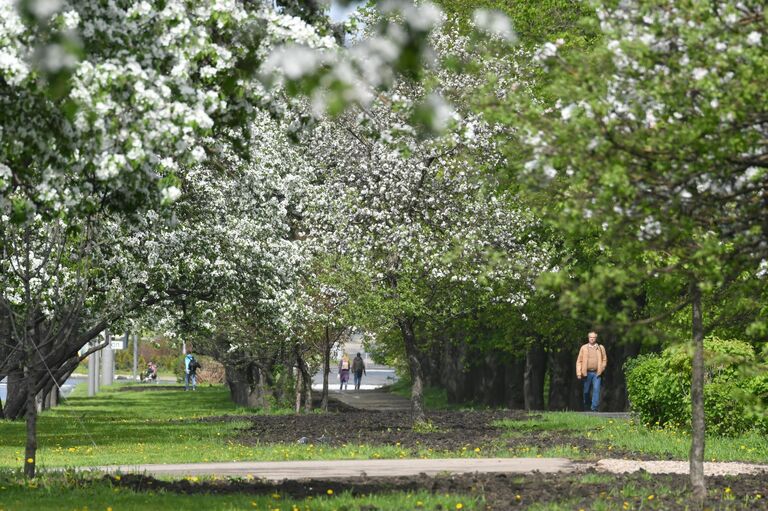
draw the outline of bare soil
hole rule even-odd
[[[601,474],[591,470],[576,474],[536,474],[524,476],[501,474],[471,474],[437,477],[422,475],[416,477],[360,478],[337,480],[286,481],[279,483],[272,483],[239,479],[195,482],[187,480],[165,481],[142,475],[123,475],[119,480],[112,476],[105,476],[115,486],[139,492],[160,490],[188,494],[222,494],[239,493],[264,495],[278,493],[298,499],[314,496],[324,496],[329,488],[337,494],[346,491],[358,496],[395,492],[425,490],[433,493],[466,495],[480,498],[487,510],[525,509],[533,504],[562,503],[566,509],[594,509],[599,502],[602,509],[687,510],[695,508],[688,499],[688,477],[680,475],[653,475],[643,472],[615,475]],[[764,475],[707,477],[710,495],[705,508],[721,510],[768,510],[767,483]],[[363,503],[358,510],[377,511],[376,507]]]
[[[430,426],[428,430],[414,431],[409,412],[388,412],[354,411],[320,414],[281,416],[252,416],[247,418],[251,423],[250,427],[241,431],[237,440],[246,445],[261,443],[309,443],[336,446],[361,444],[397,446],[406,450],[431,449],[435,451],[457,451],[463,448],[480,448],[485,452],[494,449],[511,449],[516,455],[525,456],[525,447],[535,447],[541,451],[557,446],[576,448],[581,455],[591,459],[625,457],[644,458],[640,454],[614,449],[609,451],[606,445],[600,444],[575,432],[559,431],[528,432],[523,436],[509,437],[504,429],[494,426],[494,422],[504,419],[513,420],[536,420],[538,416],[519,410],[481,410],[477,411],[438,411],[428,412],[427,416]],[[212,421],[226,421],[235,418],[226,416],[206,418]]]

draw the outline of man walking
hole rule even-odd
[[[602,345],[597,344],[597,333],[591,330],[588,334],[588,343],[583,345],[579,352],[576,364],[576,375],[579,380],[584,379],[583,386],[583,400],[585,410],[597,411],[600,397],[601,380],[601,376],[605,369],[607,364],[607,358],[605,350]]]
[[[352,365],[352,370],[354,377],[354,381],[355,389],[359,391],[362,377],[366,372],[365,365],[360,353],[357,353]]]

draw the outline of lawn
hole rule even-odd
[[[531,421],[501,421],[497,423],[508,431],[507,435],[523,438],[538,435],[558,437],[566,433],[571,435],[593,440],[611,450],[630,451],[654,458],[687,460],[690,447],[690,434],[674,429],[658,429],[648,428],[632,419],[607,419],[575,412],[543,412],[534,415]],[[735,438],[709,436],[706,441],[705,457],[707,461],[738,461],[758,463],[768,463],[768,437],[755,432],[751,432]],[[547,450],[531,449],[523,454],[530,456],[568,457],[574,459],[582,459],[591,457],[568,445],[554,445]]]
[[[129,463],[225,461],[253,459],[256,453],[230,441],[236,429],[247,422],[202,422],[194,420],[201,417],[221,415],[253,415],[253,411],[236,407],[230,400],[227,390],[223,386],[201,387],[195,393],[181,390],[156,390],[141,392],[118,391],[125,383],[103,388],[96,397],[87,397],[85,385],[81,384],[62,405],[41,414],[38,421],[38,467],[82,466]],[[19,467],[22,461],[25,438],[25,425],[23,421],[0,423],[0,467]]]
[[[295,498],[275,490],[260,491],[257,495],[249,491],[216,493],[200,491],[195,482],[187,485],[184,493],[161,490],[136,490],[124,487],[107,478],[71,473],[46,474],[30,482],[10,471],[0,471],[0,511],[83,510],[132,510],[163,509],[186,510],[218,510],[327,511],[346,509],[394,510],[411,509],[474,510],[483,502],[481,498],[471,496],[434,494],[424,491],[398,491],[369,495],[354,495],[349,492],[318,488],[319,495]]]

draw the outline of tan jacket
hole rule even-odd
[[[576,373],[578,378],[586,377],[587,373],[588,354],[586,350],[590,349],[588,342],[580,348],[576,364]],[[607,357],[605,349],[602,345],[598,344],[598,363],[597,374],[600,375],[604,372],[607,364]]]

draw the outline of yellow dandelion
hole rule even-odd
[[[477,446],[474,450],[474,452],[478,453],[482,450],[478,447]]]
[[[655,497],[654,495],[650,495],[647,497],[647,501],[648,499],[649,501],[654,499]]]
[[[421,501],[417,501],[415,505],[415,507],[420,508],[424,506],[424,503]]]
[[[726,487],[724,490],[724,492],[728,494],[728,493],[732,493],[730,492],[732,491],[730,487]]]
[[[34,463],[34,458],[31,457],[26,459],[27,463],[31,464]]]
[[[334,491],[331,489],[329,489],[325,492],[329,495],[333,495]]]
[[[460,502],[456,504],[455,508],[458,509],[462,509],[464,507],[462,503],[461,504]]]

